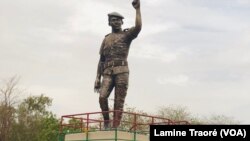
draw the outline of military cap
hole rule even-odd
[[[111,12],[113,13],[109,13],[108,16],[110,17],[114,16],[117,17],[121,17],[119,18],[124,19],[124,17],[120,14],[117,12]]]

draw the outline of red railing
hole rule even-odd
[[[149,130],[149,125],[182,125],[189,124],[189,122],[185,121],[173,121],[169,119],[160,117],[134,113],[118,111],[107,111],[110,115],[114,113],[115,112],[122,112],[123,117],[122,119],[119,127],[124,130],[133,131],[143,131],[148,132]],[[102,113],[104,112],[93,112],[89,113],[86,113],[70,115],[65,115],[61,117],[60,126],[60,133],[69,130],[81,132],[93,130],[104,130],[103,127],[104,120],[102,118]],[[111,118],[110,123],[113,122],[113,118],[112,120]]]

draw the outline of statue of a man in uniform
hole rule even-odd
[[[112,32],[106,35],[101,45],[100,52],[100,59],[98,64],[97,75],[94,88],[96,92],[100,93],[99,99],[100,107],[103,113],[104,123],[104,128],[108,128],[111,127],[109,113],[108,98],[112,90],[115,89],[114,110],[117,111],[122,111],[120,112],[114,112],[113,117],[113,123],[112,127],[116,128],[120,125],[120,121],[121,121],[125,98],[127,93],[129,78],[129,71],[127,59],[131,42],[136,38],[141,30],[142,25],[141,18],[140,4],[140,0],[133,0],[132,4],[136,11],[135,26],[124,30],[120,27],[122,26],[124,17],[120,14],[116,12],[109,13],[108,18],[109,26],[111,26]],[[103,77],[101,83],[101,76]]]

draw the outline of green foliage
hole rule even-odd
[[[58,125],[59,123],[55,116],[50,112],[46,109],[52,104],[52,99],[43,95],[39,95],[41,96],[31,96],[23,100],[23,102],[19,104],[16,114],[16,121],[15,128],[13,131],[12,141],[19,141],[28,140],[32,139],[32,141],[47,141],[56,140],[57,136],[58,129]]]
[[[42,120],[42,128],[40,132],[39,133],[39,137],[40,141],[56,141],[58,137],[59,125],[59,121],[60,120],[56,119],[55,115],[50,114],[50,115]]]
[[[83,127],[85,126],[83,125],[85,124],[81,123],[82,122],[78,119],[73,118],[69,120],[67,124],[68,124],[68,126],[64,128],[63,127],[63,132],[66,133],[81,132]]]

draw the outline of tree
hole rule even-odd
[[[230,117],[228,117],[224,115],[212,115],[204,117],[196,116],[189,112],[187,108],[182,106],[162,106],[158,111],[158,115],[165,118],[168,118],[174,121],[187,121],[191,124],[236,124],[240,122],[238,121],[237,121]]]
[[[190,111],[189,113],[186,107],[180,106],[162,106],[164,107],[160,107],[157,113],[158,116],[162,117],[167,118],[173,121],[190,121],[192,118]]]
[[[59,127],[59,121],[56,117],[55,115],[51,114],[48,117],[44,118],[43,117],[42,124],[42,128],[40,132],[39,133],[39,141],[56,141],[58,137],[59,133],[58,135]]]
[[[18,91],[17,85],[19,80],[16,76],[4,81],[3,87],[2,85],[0,88],[0,127],[0,141],[8,141],[10,137],[11,131],[12,130],[15,116],[15,107],[17,95],[19,94],[19,89]]]
[[[229,124],[227,125],[234,124],[239,124],[240,122],[231,117],[230,117],[223,115],[212,115],[207,117],[206,117],[202,119],[202,123],[205,124]]]
[[[19,105],[17,109],[17,120],[12,136],[12,140],[15,141],[22,141],[26,140],[39,141],[49,141],[56,140],[57,136],[58,126],[59,123],[55,116],[50,112],[46,109],[52,104],[52,99],[43,95],[39,95],[41,96],[31,96],[27,98],[21,103]]]
[[[27,140],[36,141],[53,141],[57,140],[59,124],[59,121],[53,113],[48,110],[48,107],[52,105],[52,99],[43,95],[37,96],[30,96],[25,99],[21,101],[18,101],[18,97],[23,93],[18,86],[19,78],[15,76],[11,77],[11,78],[1,81],[0,90],[0,141],[29,141]]]

